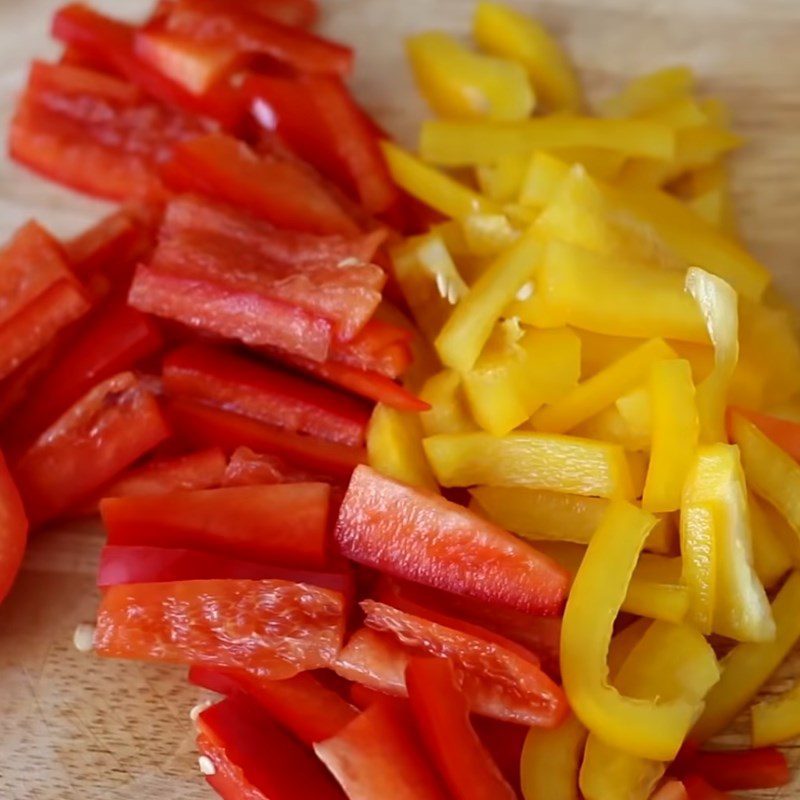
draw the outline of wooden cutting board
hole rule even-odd
[[[86,524],[36,536],[15,590],[0,610],[0,799],[5,800],[195,800],[212,797],[198,775],[188,711],[202,695],[184,683],[184,670],[101,661],[73,650],[72,634],[77,623],[93,619],[97,598],[92,582],[101,538],[98,527]],[[733,108],[736,127],[752,144],[735,160],[735,177],[742,227],[755,252],[775,272],[779,286],[800,303],[800,137],[800,0],[546,0],[536,3],[516,0],[516,5],[537,14],[557,32],[582,68],[591,96],[612,92],[626,77],[669,64],[686,63],[696,69],[704,89],[726,100]],[[356,47],[359,55],[353,83],[360,98],[386,128],[411,145],[424,108],[414,92],[403,56],[402,36],[421,29],[440,28],[465,36],[469,28],[473,0],[323,0],[323,31]],[[60,235],[76,232],[105,210],[106,206],[52,186],[3,160],[0,164],[0,239],[5,239],[17,225],[34,215]],[[0,129],[5,130],[30,60],[58,52],[46,36],[50,17],[59,0],[0,0]],[[110,13],[136,18],[151,5],[151,0],[98,0],[97,5]],[[750,795],[754,798],[800,798],[800,776],[790,788]],[[784,677],[800,672],[800,660],[786,666]],[[800,751],[789,750],[794,763],[800,762]],[[747,741],[734,735],[728,741]]]

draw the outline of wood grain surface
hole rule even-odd
[[[188,712],[202,694],[184,683],[184,670],[102,661],[74,650],[71,636],[77,623],[92,620],[97,600],[93,579],[101,536],[98,526],[86,524],[36,535],[17,586],[0,611],[0,799],[5,800],[201,800],[212,796],[199,777]],[[517,6],[541,16],[560,36],[580,66],[591,97],[613,91],[627,76],[668,64],[685,63],[696,69],[703,88],[732,104],[736,127],[751,143],[734,162],[735,183],[742,227],[752,248],[775,273],[778,285],[796,302],[800,302],[800,136],[800,0],[574,0],[517,2]],[[357,47],[358,57],[353,83],[364,104],[401,140],[412,145],[424,108],[416,96],[403,57],[402,36],[421,29],[438,28],[465,35],[469,28],[473,0],[323,0],[322,30]],[[58,234],[76,233],[107,207],[46,183],[3,160],[0,164],[0,239],[19,224],[34,215]],[[4,132],[30,60],[58,52],[46,35],[56,0],[0,0],[0,127]],[[151,0],[106,0],[95,4],[111,13],[136,18],[148,8]],[[800,775],[791,787],[748,795],[753,798],[800,798]],[[780,690],[800,668],[800,658],[786,665],[771,690]],[[745,719],[737,731],[719,741],[744,743]],[[800,750],[789,748],[795,767],[800,761]]]

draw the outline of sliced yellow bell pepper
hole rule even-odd
[[[630,498],[633,494],[630,471],[623,449],[619,446],[572,437],[531,432],[514,432],[503,437],[495,437],[485,433],[474,433],[432,436],[425,439],[423,445],[438,481],[443,486],[520,486],[589,496]]]
[[[689,596],[689,608],[687,617],[697,629],[706,634],[710,634],[713,628],[717,586],[717,558],[715,538],[714,514],[712,508],[683,500],[680,518],[680,530],[682,561],[682,579],[688,590]],[[686,483],[694,481],[692,471]]]
[[[681,497],[686,474],[694,458],[699,438],[699,421],[695,398],[695,391],[689,362],[680,358],[655,363],[652,367],[649,382],[649,393],[652,418],[652,435],[649,466],[641,506],[647,510],[657,512],[675,511],[681,507]]]
[[[681,273],[637,263],[626,263],[556,240],[548,244],[543,261],[536,274],[536,294],[551,318],[576,327],[606,334],[645,338],[656,336],[703,343],[709,341],[705,321],[696,304],[684,289],[684,277]]]
[[[731,431],[733,439],[739,446],[749,487],[778,511],[792,528],[796,535],[800,537],[800,464],[781,448],[766,436],[754,425],[734,412],[731,416]]]
[[[481,486],[470,490],[473,499],[471,506],[481,515],[519,536],[534,541],[549,540],[588,544],[607,510],[610,501],[596,497],[586,497],[555,492],[516,487],[501,487]],[[662,554],[674,553],[677,542],[677,531],[671,516],[665,515],[659,517],[645,544],[645,549]]]
[[[704,695],[719,679],[719,668],[713,650],[700,633],[688,626],[656,621],[650,625],[623,663],[614,679],[615,688],[627,696],[653,702],[685,699],[701,708]],[[647,800],[666,769],[666,763],[641,758],[606,744],[594,734],[587,741],[580,776],[580,787],[585,800]]]
[[[636,115],[668,125],[676,130],[680,130],[702,126],[710,124],[710,120],[700,104],[695,98],[689,95],[685,95],[670,100],[645,113]]]
[[[409,238],[391,250],[395,276],[416,323],[429,341],[434,339],[451,313],[455,302],[466,294],[468,290],[441,236],[433,232]]]
[[[519,344],[525,355],[518,390],[526,406],[529,417],[544,404],[556,402],[576,387],[579,381],[581,365],[580,340],[576,333],[568,328],[555,328],[547,330],[527,329]]]
[[[380,144],[390,172],[395,183],[407,192],[432,208],[451,218],[460,219],[471,213],[500,213],[499,205],[442,172],[424,163],[403,149],[388,141],[382,140]]]
[[[580,800],[578,789],[578,775],[587,735],[586,729],[576,717],[571,715],[557,727],[550,729],[531,727],[525,739],[520,766],[521,787],[524,800]]]
[[[455,371],[446,369],[431,377],[424,385],[418,396],[432,407],[419,415],[422,426],[426,435],[467,433],[478,429],[470,414],[464,396],[461,376]]]
[[[532,417],[532,423],[535,429],[555,433],[562,433],[570,430],[614,403],[619,397],[635,388],[648,378],[651,366],[656,362],[676,357],[674,351],[661,339],[650,339],[609,366],[578,385],[575,389],[560,400],[544,408]]]
[[[531,229],[506,251],[500,255],[472,286],[464,298],[458,303],[436,339],[435,344],[438,354],[445,365],[464,372],[473,367],[499,318],[521,287],[531,280],[541,257],[541,245],[535,232]]]
[[[584,148],[574,147],[572,148],[559,148],[554,150],[554,155],[570,165],[579,164],[592,176],[602,180],[614,180],[627,160],[625,155],[614,151],[597,148]]]
[[[469,250],[470,255],[481,258],[486,257],[496,257],[504,250],[513,245],[519,237],[519,231],[514,228],[505,214],[470,214],[462,220],[464,240]]]
[[[650,387],[645,384],[618,398],[615,405],[628,430],[632,445],[629,449],[647,451],[651,450],[651,440],[653,432],[653,408]],[[658,361],[651,369],[651,380],[652,382],[652,370],[663,363]]]
[[[725,441],[725,411],[729,387],[738,359],[739,350],[738,337],[738,311],[737,296],[733,289],[722,279],[693,266],[686,274],[686,288],[696,302],[706,322],[709,337],[715,348],[714,367],[711,372],[697,387],[697,405],[700,421],[701,439],[706,442]]]
[[[749,506],[753,544],[753,553],[754,567],[759,579],[767,590],[774,588],[792,567],[793,563],[792,557],[773,525],[773,520],[761,503],[752,493],[749,497]]]
[[[483,193],[492,200],[501,203],[507,203],[518,199],[529,161],[528,156],[499,156],[492,164],[480,165],[476,168],[476,179],[479,187]]]
[[[570,173],[570,164],[544,151],[538,150],[529,157],[519,194],[519,202],[523,205],[537,209],[542,208],[552,201],[564,181]]]
[[[684,491],[682,514],[688,525],[698,524],[699,539],[712,549],[710,556],[715,576],[713,596],[712,628],[715,632],[740,641],[766,641],[775,636],[775,628],[765,591],[753,568],[752,538],[745,482],[737,446],[723,444],[700,447],[688,475]],[[694,595],[701,593],[690,579],[696,552],[687,539],[684,551],[684,576]],[[704,604],[701,631],[708,632],[708,606]]]
[[[471,252],[468,247],[465,239],[462,224],[457,220],[450,220],[430,226],[429,233],[437,236],[441,238],[451,256],[457,259],[470,256]]]
[[[623,696],[609,682],[607,658],[614,622],[623,602],[641,550],[649,532],[657,522],[655,517],[624,502],[611,504],[602,524],[593,537],[572,585],[563,619],[561,647],[561,663],[563,684],[569,701],[576,715],[589,730],[607,744],[643,758],[667,761],[675,757],[696,714],[696,704],[683,699],[653,702]]]
[[[535,107],[535,96],[525,69],[519,64],[509,60],[485,55],[470,51],[451,36],[440,32],[429,32],[410,37],[405,44],[418,89],[434,111],[443,117],[458,118],[483,118],[501,121],[513,121],[527,118]]]
[[[567,58],[556,41],[539,22],[514,10],[505,4],[483,1],[477,4],[474,20],[473,33],[476,41],[481,48],[490,53],[517,61],[526,69],[538,95],[549,109],[561,111],[578,111],[582,104],[581,93],[576,75]]]
[[[629,454],[636,452],[650,450],[650,434],[649,427],[645,435],[639,429],[632,426],[630,422],[620,411],[617,405],[612,405],[573,428],[570,434],[582,437],[620,444]],[[643,473],[641,485],[643,489],[646,475]],[[643,472],[647,473],[645,464]]]
[[[642,76],[630,82],[620,94],[601,103],[600,108],[605,116],[614,117],[629,117],[646,115],[674,101],[683,99],[693,91],[695,82],[693,72],[688,67],[679,66],[662,69]]]
[[[751,723],[752,743],[754,747],[761,747],[773,745],[793,739],[800,735],[800,683],[796,683],[791,689],[775,698],[755,704],[751,709],[752,719]]]
[[[607,659],[609,678],[612,685],[616,687],[616,678],[620,670],[635,648],[652,625],[654,620],[644,618],[639,618],[614,633],[610,645]]]
[[[680,583],[681,569],[680,558],[671,558],[644,552],[639,558],[621,607],[623,611],[639,616],[673,622],[682,622],[688,610],[689,599],[686,587]],[[536,547],[575,576],[588,550],[583,545],[549,540],[537,542]]]
[[[796,571],[789,576],[773,602],[772,611],[776,626],[776,637],[768,642],[738,644],[722,661],[722,677],[707,695],[705,708],[702,715],[694,725],[689,738],[692,743],[701,745],[722,730],[735,719],[742,710],[748,706],[763,685],[781,664],[800,638],[800,574]]]
[[[675,152],[675,132],[666,125],[641,119],[621,120],[571,116],[550,116],[512,123],[492,123],[477,121],[430,120],[423,123],[419,145],[420,155],[427,163],[451,167],[473,166],[493,162],[499,153],[509,156],[530,154],[534,151],[568,147],[597,148],[632,156],[672,159]]]
[[[715,162],[691,171],[679,181],[675,189],[678,195],[685,198],[689,207],[697,214],[735,240],[739,240],[739,234],[728,172],[724,161],[719,160]]]
[[[374,409],[367,432],[367,450],[370,465],[386,476],[410,485],[426,488],[436,491],[438,487],[422,447],[423,432],[421,423],[417,414],[402,412],[379,403]]]

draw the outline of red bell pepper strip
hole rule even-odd
[[[732,413],[738,413],[754,424],[769,438],[788,453],[796,460],[800,461],[800,427],[799,423],[747,409],[738,407],[729,409],[728,418],[730,427],[730,418]]]
[[[343,555],[357,562],[391,575],[478,599],[503,608],[510,608],[536,615],[558,615],[566,598],[570,578],[563,569],[525,543],[500,528],[479,518],[464,508],[430,492],[410,487],[380,475],[368,467],[360,466],[354,472],[336,524],[335,537]]]
[[[363,445],[369,417],[367,408],[353,398],[264,364],[236,355],[230,351],[203,345],[188,345],[170,354],[164,361],[163,376],[165,389],[170,394],[200,400],[278,427],[353,446]]]
[[[304,28],[312,27],[318,15],[316,3],[312,0],[235,0],[235,5],[240,5],[253,13],[289,26]]]
[[[490,754],[508,783],[521,795],[520,778],[520,764],[525,740],[529,729],[525,726],[505,722],[487,717],[472,715],[472,724],[483,745]]]
[[[98,383],[122,371],[131,369],[143,359],[158,352],[163,343],[160,331],[153,320],[120,300],[107,303],[88,319],[82,329],[59,357],[55,365],[36,382],[29,400],[15,415],[10,440],[18,444],[30,442],[76,401]]]
[[[270,565],[262,562],[244,561],[197,550],[142,546],[120,546],[106,545],[101,552],[97,584],[101,589],[121,584],[226,579],[264,580],[273,579],[307,584],[340,593],[349,606],[355,594],[354,578],[351,571],[347,569],[335,572],[317,572]]]
[[[344,622],[344,602],[341,595],[326,589],[278,580],[195,580],[176,582],[119,585],[107,589],[100,604],[94,640],[95,652],[104,657],[246,669],[266,678],[283,679],[306,670],[328,666],[341,648]]]
[[[405,709],[390,699],[373,704],[335,736],[314,746],[315,752],[337,779],[351,800],[446,800],[447,794],[438,777],[431,768],[415,740],[414,732]]]
[[[196,741],[196,746],[201,758],[205,756],[208,762],[201,762],[207,773],[204,778],[208,784],[222,800],[270,800],[247,780],[240,768],[228,760],[224,748],[212,743],[204,734],[198,734]]]
[[[683,778],[682,782],[688,796],[689,800],[733,800],[732,796],[711,786],[708,782],[698,775],[692,774]]]
[[[170,431],[152,394],[131,373],[122,373],[107,380],[91,390],[48,428],[13,466],[13,471],[33,525],[55,518],[89,498],[139,458],[167,438]]]
[[[0,423],[5,423],[14,411],[22,405],[29,397],[31,388],[43,373],[48,370],[60,351],[59,342],[59,336],[33,357],[29,359],[12,373],[0,382]]]
[[[298,29],[250,12],[238,4],[221,5],[213,0],[176,0],[163,21],[164,28],[169,32],[189,37],[203,44],[222,44],[234,47],[246,55],[264,55],[299,72],[346,75],[352,67],[353,54],[351,49]]]
[[[3,457],[0,452],[0,603],[5,598],[12,586],[23,559],[27,537],[28,525],[24,507],[16,486]]]
[[[182,490],[196,490],[216,488],[223,484],[228,464],[224,454],[220,448],[210,448],[172,458],[155,460],[129,472],[103,490],[103,497],[128,497],[164,494]]]
[[[224,791],[230,791],[231,784],[238,791],[232,796],[237,799],[253,800],[252,788],[260,794],[254,796],[275,800],[346,800],[330,775],[306,748],[267,716],[238,698],[227,698],[202,712],[198,718],[199,733],[212,744],[223,751],[225,758],[236,770],[222,769]],[[210,785],[215,788],[215,775],[208,776]]]
[[[728,791],[745,791],[753,789],[774,788],[788,784],[791,778],[786,757],[774,747],[746,750],[698,752],[686,765],[687,771],[701,777],[717,789]]]
[[[362,684],[358,683],[351,683],[348,692],[348,696],[354,706],[362,710],[366,710],[371,705],[376,702],[387,699],[388,694],[369,688]]]
[[[337,340],[333,342],[330,356],[331,360],[365,371],[374,371],[393,379],[397,379],[405,373],[413,359],[410,343],[413,336],[412,331],[378,320],[373,317],[351,341],[344,343]]]
[[[430,405],[419,399],[407,389],[381,373],[357,368],[345,363],[340,363],[332,360],[321,362],[298,356],[285,358],[288,362],[300,370],[375,402],[380,402],[402,411],[422,412],[429,409]]]
[[[241,486],[283,483],[304,482],[317,479],[319,476],[293,468],[280,458],[273,456],[256,453],[247,447],[239,447],[230,456],[223,480],[223,486]]]
[[[507,783],[470,724],[467,700],[457,685],[457,678],[451,662],[442,658],[412,658],[406,670],[406,682],[411,706],[420,732],[430,755],[437,766],[455,800],[515,800],[516,795],[511,786]]]
[[[279,158],[272,154],[256,154],[241,141],[221,134],[211,134],[185,143],[174,149],[173,162],[177,165],[182,181],[176,184],[174,175],[167,174],[177,189],[199,192],[240,207],[274,224],[288,229],[323,234],[357,235],[360,229],[311,169],[303,169],[297,162]]]
[[[221,83],[201,96],[196,96],[137,57],[134,51],[135,26],[104,16],[79,2],[60,8],[53,17],[52,32],[54,38],[82,51],[89,59],[113,71],[160,102],[193,115],[215,119],[226,129],[237,128],[247,110],[234,88]]]
[[[135,274],[128,298],[129,304],[142,311],[179,322],[201,331],[241,341],[249,345],[270,345],[290,353],[301,354],[307,358],[321,360],[327,357],[332,335],[330,323],[289,304],[274,300],[253,289],[233,289],[223,284],[183,277],[140,265]]]
[[[334,736],[357,716],[357,711],[337,693],[323,685],[309,673],[303,673],[282,681],[267,681],[240,670],[226,670],[192,666],[189,671],[189,682],[193,684],[227,696],[244,697],[255,703],[305,744],[311,745]]]
[[[243,445],[261,453],[275,454],[300,467],[315,473],[341,478],[348,478],[356,466],[366,461],[366,454],[364,450],[285,431],[236,414],[180,399],[172,399],[168,405],[168,416],[176,430],[184,439],[199,446],[220,446],[227,452],[232,452]]]
[[[201,549],[222,555],[289,566],[319,568],[327,563],[327,534],[330,493],[330,486],[321,482],[237,487],[178,492],[140,497],[105,498],[99,505],[110,545],[143,545]]]

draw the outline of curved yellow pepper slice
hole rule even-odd
[[[484,0],[477,5],[474,21],[473,32],[478,45],[488,52],[517,61],[523,65],[528,72],[538,94],[549,109],[561,111],[577,111],[582,104],[581,93],[576,75],[567,58],[555,40],[541,24],[503,4]]]
[[[442,117],[465,118],[484,118],[501,121],[513,121],[523,119],[530,115],[535,106],[535,96],[524,68],[519,64],[509,60],[480,54],[470,51],[451,36],[440,32],[429,32],[410,37],[405,44],[418,88],[433,110]]]
[[[670,103],[684,98],[693,91],[695,80],[691,70],[683,66],[666,68],[646,74],[631,81],[621,93],[600,103],[600,108],[603,114],[610,117],[622,117],[641,116],[653,112]]]
[[[696,714],[696,704],[680,699],[663,702],[650,702],[624,696],[609,684],[607,658],[614,622],[623,602],[641,550],[650,531],[657,522],[655,517],[624,502],[613,503],[592,539],[574,581],[567,603],[562,626],[561,657],[563,685],[575,714],[593,734],[609,745],[644,758],[667,761],[675,757]]]
[[[747,706],[800,639],[800,572],[794,571],[790,575],[772,603],[772,612],[776,626],[776,635],[774,640],[767,642],[737,644],[722,661],[722,675],[720,681],[709,691],[703,713],[694,726],[690,734],[690,740],[699,746],[725,728]]]
[[[556,728],[548,729],[533,727],[528,730],[523,749],[520,767],[521,788],[524,800],[580,800],[578,789],[578,774],[587,734],[586,729],[575,716],[570,716]]]

